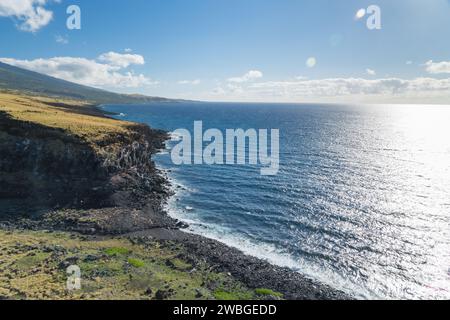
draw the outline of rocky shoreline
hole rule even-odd
[[[211,272],[227,274],[251,289],[268,288],[282,294],[285,299],[332,300],[352,299],[344,293],[307,278],[289,269],[272,265],[262,260],[244,254],[217,241],[184,232],[185,224],[168,216],[163,207],[172,194],[168,178],[149,159],[163,147],[168,135],[164,132],[151,129],[144,124],[129,125],[130,135],[112,135],[100,144],[96,153],[84,142],[59,130],[45,128],[36,124],[21,122],[0,113],[0,132],[4,135],[0,141],[5,156],[0,163],[0,174],[4,174],[1,182],[8,183],[7,194],[0,194],[0,229],[10,232],[17,230],[49,230],[53,232],[71,232],[82,236],[126,239],[137,245],[143,246],[157,242],[163,244],[173,244],[181,248],[180,258],[188,262],[194,267],[206,264]],[[75,111],[97,117],[108,117],[96,106]],[[27,174],[22,184],[13,184],[18,174]],[[22,164],[17,168],[17,161]]]

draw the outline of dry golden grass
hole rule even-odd
[[[89,115],[92,106],[86,102],[80,101],[28,96],[6,93],[0,93],[0,112],[5,112],[10,115],[13,119],[30,122],[53,128],[58,128],[66,131],[70,134],[81,138],[87,142],[95,144],[117,135],[127,135],[129,132],[127,128],[131,123],[106,118],[93,115]]]

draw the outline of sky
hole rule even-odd
[[[0,61],[67,80],[116,92],[212,101],[283,102],[410,103],[429,103],[450,104],[450,4],[449,0],[248,0],[77,0],[0,0]],[[81,30],[67,28],[68,7],[73,5],[80,7]],[[379,22],[379,29],[368,28],[367,20]],[[374,16],[368,8],[374,5],[380,9],[380,15]]]

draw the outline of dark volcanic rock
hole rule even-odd
[[[234,248],[229,247],[216,241],[193,235],[188,235],[181,241],[192,259],[203,259],[213,265],[217,265],[217,271],[228,272],[234,277],[244,283],[251,288],[270,288],[278,292],[283,293],[286,299],[307,300],[347,300],[352,298],[344,293],[325,285],[319,283],[287,268],[279,267],[257,258],[245,255],[240,251]]]
[[[35,124],[15,120],[0,112],[0,143],[2,155],[0,159],[0,204],[3,208],[2,214],[10,212],[14,216],[19,211],[32,211],[38,209],[66,206],[85,207],[95,207],[104,205],[99,199],[103,199],[111,190],[104,182],[107,177],[107,171],[101,166],[101,161],[84,141],[65,133],[64,131]]]
[[[205,238],[201,236],[186,233],[179,230],[153,229],[129,234],[128,236],[138,242],[145,242],[145,239],[158,239],[163,242],[176,243],[185,247],[184,255],[179,257],[195,266],[199,262],[206,262],[211,266],[213,271],[228,273],[249,287],[254,289],[259,288],[269,288],[283,294],[285,299],[298,300],[350,300],[354,298],[340,291],[306,277],[301,274],[290,269],[272,265],[266,261],[250,256],[246,255],[239,250],[225,245],[217,241]],[[206,285],[214,290],[213,284],[210,283]]]
[[[164,300],[168,299],[171,295],[172,294],[168,291],[162,290],[158,290],[155,294],[155,295],[154,299],[157,300]]]
[[[99,147],[104,150],[101,156],[88,143],[61,130],[12,119],[6,114],[0,112],[0,143],[2,154],[0,161],[0,221],[4,224],[11,223],[27,229],[33,229],[46,227],[81,232],[88,234],[117,234],[166,225],[175,226],[175,222],[160,213],[164,202],[170,194],[165,178],[160,174],[150,157],[162,147],[167,136],[164,132],[151,129],[144,125],[129,125],[129,136],[114,136],[102,141]],[[84,215],[85,209],[92,209],[91,218]]]

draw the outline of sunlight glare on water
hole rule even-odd
[[[377,106],[311,105],[202,104],[193,103],[146,106],[110,106],[107,110],[125,113],[127,120],[146,122],[154,127],[172,131],[179,128],[191,129],[194,121],[203,120],[205,128],[251,128],[280,129],[280,173],[273,177],[261,177],[258,168],[243,166],[174,166],[170,160],[170,151],[157,157],[158,165],[172,170],[171,177],[182,187],[170,203],[171,214],[190,223],[190,231],[206,235],[237,247],[245,252],[291,268],[361,298],[428,298],[449,299],[450,293],[450,106],[392,105]]]

